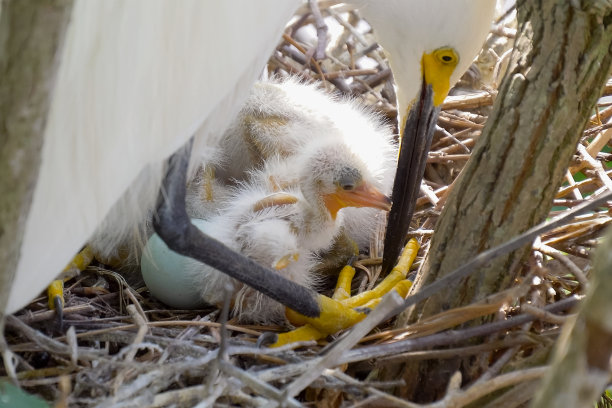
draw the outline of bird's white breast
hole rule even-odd
[[[214,145],[231,117],[237,110],[266,61],[298,1],[245,1],[238,5],[234,2],[187,0],[180,1],[144,0],[123,1],[115,0],[96,1],[80,0],[75,3],[63,48],[59,56],[59,68],[44,139],[41,169],[26,227],[19,265],[7,308],[9,313],[23,306],[59,273],[145,166],[154,163],[152,174],[144,178],[148,194],[128,202],[137,206],[122,209],[124,220],[136,219],[154,202],[161,176],[160,163],[197,131],[203,145]],[[130,227],[119,222],[117,228]]]

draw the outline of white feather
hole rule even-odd
[[[205,146],[215,146],[226,125],[239,107],[279,38],[282,30],[299,1],[245,1],[239,2],[184,0],[179,2],[158,0],[111,0],[99,1],[77,0],[74,6],[63,49],[44,140],[41,168],[27,222],[20,259],[7,308],[8,314],[25,305],[58,274],[99,225],[118,198],[128,193],[114,212],[120,221],[108,220],[120,242],[133,231],[132,219],[137,224],[156,201],[161,178],[161,162],[186,142],[194,133],[198,133],[197,154],[206,156]]]

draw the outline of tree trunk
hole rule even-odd
[[[439,221],[423,271],[415,284],[415,290],[444,276],[482,251],[498,245],[519,234],[545,219],[583,129],[609,74],[612,60],[612,7],[604,1],[533,0],[520,2],[518,11],[519,29],[509,69],[503,82],[493,111],[473,153],[451,193]],[[526,247],[508,255],[498,258],[460,283],[430,298],[399,318],[400,325],[459,306],[465,305],[512,286],[519,266],[530,249]],[[458,369],[462,371],[464,383],[474,380],[488,364],[488,360],[455,360],[425,361],[404,366],[401,373],[408,386],[400,391],[402,395],[412,400],[423,401],[434,400],[444,395],[449,377]],[[488,317],[470,323],[476,326],[492,318]]]
[[[11,288],[20,252],[20,248],[39,168],[45,125],[58,64],[57,60],[72,7],[72,0],[6,0],[1,3],[0,18],[0,329],[2,329],[3,315]]]

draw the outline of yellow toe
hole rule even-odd
[[[279,347],[288,344],[301,341],[308,341],[322,339],[325,335],[315,328],[308,324],[307,324],[294,330],[284,333],[279,334],[276,342],[269,346],[272,347]]]
[[[280,334],[277,341],[271,347],[276,347],[293,342],[299,341],[316,340],[349,328],[365,318],[367,314],[364,310],[354,309],[360,307],[364,309],[376,307],[384,295],[392,290],[396,290],[402,297],[406,296],[412,284],[410,280],[406,279],[407,274],[417,254],[419,246],[415,239],[411,239],[405,247],[398,263],[389,275],[373,289],[350,298],[351,283],[355,270],[347,265],[340,273],[333,298],[318,295],[318,301],[321,312],[319,316],[315,318],[306,317],[290,309],[286,309],[286,316],[291,323],[296,326],[302,326],[297,329],[287,333]]]
[[[355,274],[355,270],[351,265],[346,265],[341,271],[339,275],[332,299],[337,300],[344,300],[350,298],[351,287],[351,283],[353,278]]]
[[[47,290],[48,300],[48,305],[50,310],[55,310],[56,299],[59,298],[60,303],[63,308],[64,302],[63,293],[64,285],[64,281],[60,279],[59,280],[55,280],[49,285]]]

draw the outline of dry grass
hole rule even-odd
[[[354,349],[336,347],[333,355],[321,353],[332,340],[272,350],[253,347],[260,333],[279,328],[240,326],[226,322],[216,309],[189,311],[170,310],[151,297],[143,285],[129,285],[122,276],[97,263],[66,284],[65,332],[58,333],[54,317],[42,297],[8,319],[6,335],[10,348],[18,357],[17,378],[21,387],[61,406],[262,406],[281,401],[288,406],[303,404],[325,407],[382,405],[415,406],[392,397],[392,389],[402,385],[400,381],[379,382],[376,377],[379,367],[409,359],[437,359],[494,352],[490,367],[478,383],[459,391],[456,379],[445,400],[466,403],[492,391],[541,376],[543,371],[529,368],[534,361],[543,362],[571,306],[575,305],[588,284],[589,256],[610,219],[609,210],[583,215],[537,238],[522,279],[514,289],[460,309],[450,310],[406,328],[395,329],[389,320],[358,341]],[[417,267],[422,260],[448,192],[476,144],[496,95],[496,84],[503,70],[505,51],[511,48],[512,26],[503,20],[495,29],[475,67],[465,77],[459,93],[446,100],[429,157],[425,180],[428,191],[418,201],[411,234],[419,238],[422,248]],[[299,32],[315,32],[316,20],[307,8],[294,19],[269,63],[269,75],[299,75],[309,82],[322,80],[325,88],[361,99],[394,121],[397,115],[391,73],[382,53],[354,13],[331,13],[341,25],[337,44],[327,47],[327,58],[314,59],[318,43],[306,45]],[[610,103],[598,106],[571,165],[565,185],[559,190],[551,216],[582,203],[586,197],[612,185],[606,163],[612,160],[607,144],[612,133],[607,122],[612,115]],[[361,258],[362,269],[355,281],[362,291],[377,280],[380,245],[375,239],[370,254]],[[476,317],[493,314],[500,316],[496,322],[469,329],[444,331]],[[535,388],[523,387],[523,391],[501,394],[498,404],[530,396]],[[471,337],[491,335],[491,342],[475,346],[468,341]],[[366,54],[372,66],[364,70],[357,62]],[[607,83],[606,94],[612,95],[612,82]],[[580,182],[574,179],[580,171]]]

